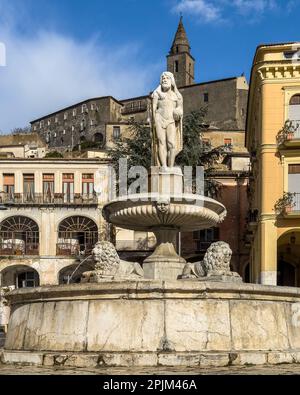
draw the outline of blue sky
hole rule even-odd
[[[30,120],[86,98],[110,94],[120,99],[136,95],[146,94],[156,86],[160,73],[165,69],[165,57],[171,45],[181,12],[192,48],[192,54],[197,59],[196,74],[197,82],[237,76],[244,72],[248,79],[255,48],[262,43],[293,41],[300,41],[299,17],[300,13],[300,0],[110,0],[0,0],[0,42],[5,43],[7,54],[7,67],[0,67],[0,130],[5,133],[14,127],[25,126]]]

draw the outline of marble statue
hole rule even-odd
[[[183,270],[182,279],[191,278],[221,277],[223,276],[241,278],[236,272],[232,272],[230,268],[230,263],[232,255],[232,251],[228,243],[221,241],[217,241],[219,242],[212,243],[207,250],[203,260],[204,261],[192,263],[187,263]]]
[[[95,264],[95,270],[83,274],[82,282],[98,282],[104,279],[126,280],[139,279],[143,278],[144,275],[143,270],[139,263],[133,262],[129,262],[121,260],[113,244],[107,241],[101,241],[96,243],[94,248],[92,251],[92,257]]]
[[[176,84],[175,79],[173,74],[169,72],[165,72],[161,75],[159,87],[152,93],[152,114],[153,118],[152,137],[152,157],[153,165],[165,168],[173,168],[175,163],[175,159],[182,149],[183,148],[182,143],[183,138],[182,133],[183,129],[182,125],[183,115],[183,99],[181,94],[178,90]]]

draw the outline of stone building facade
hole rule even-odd
[[[213,144],[220,141],[219,135],[222,135],[221,145],[231,143],[234,149],[241,151],[244,147],[244,137],[247,108],[248,86],[245,76],[235,77],[199,83],[195,83],[194,72],[195,61],[192,56],[189,41],[181,19],[169,53],[167,57],[167,70],[173,72],[178,85],[183,96],[185,114],[204,108],[208,109],[206,120],[208,130],[206,139]],[[112,97],[103,97],[93,98],[70,106],[39,118],[31,122],[32,131],[39,133],[45,140],[50,148],[60,150],[72,150],[79,145],[87,142],[95,143],[94,148],[104,148],[113,142],[113,138],[126,133],[128,129],[127,124],[130,119],[146,123],[150,123],[151,115],[150,93],[144,96],[118,100]]]

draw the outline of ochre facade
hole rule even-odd
[[[246,142],[247,147],[251,155],[252,171],[250,178],[249,192],[251,211],[251,217],[248,222],[248,240],[251,245],[251,281],[264,284],[299,286],[300,282],[299,274],[300,264],[300,207],[299,203],[300,181],[300,147],[298,118],[300,120],[300,65],[297,52],[300,44],[295,43],[264,46],[258,47],[255,56],[251,76]]]

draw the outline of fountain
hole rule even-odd
[[[11,313],[5,347],[1,357],[4,363],[21,363],[49,366],[60,365],[78,367],[125,366],[197,366],[201,367],[254,364],[300,362],[300,290],[296,288],[264,286],[253,284],[244,284],[239,275],[230,270],[231,248],[226,242],[213,243],[208,249],[202,262],[188,263],[176,251],[177,232],[198,230],[218,225],[226,215],[226,208],[215,200],[199,194],[183,193],[183,173],[175,165],[175,158],[182,148],[182,129],[183,103],[172,74],[167,72],[162,74],[160,86],[153,93],[152,161],[153,165],[150,180],[150,192],[123,196],[105,205],[102,212],[107,221],[117,226],[129,229],[155,232],[157,240],[157,246],[153,254],[146,259],[142,267],[137,263],[122,261],[111,243],[104,241],[98,242],[93,250],[94,270],[84,273],[81,284],[54,286],[15,290],[5,295],[11,307]]]

